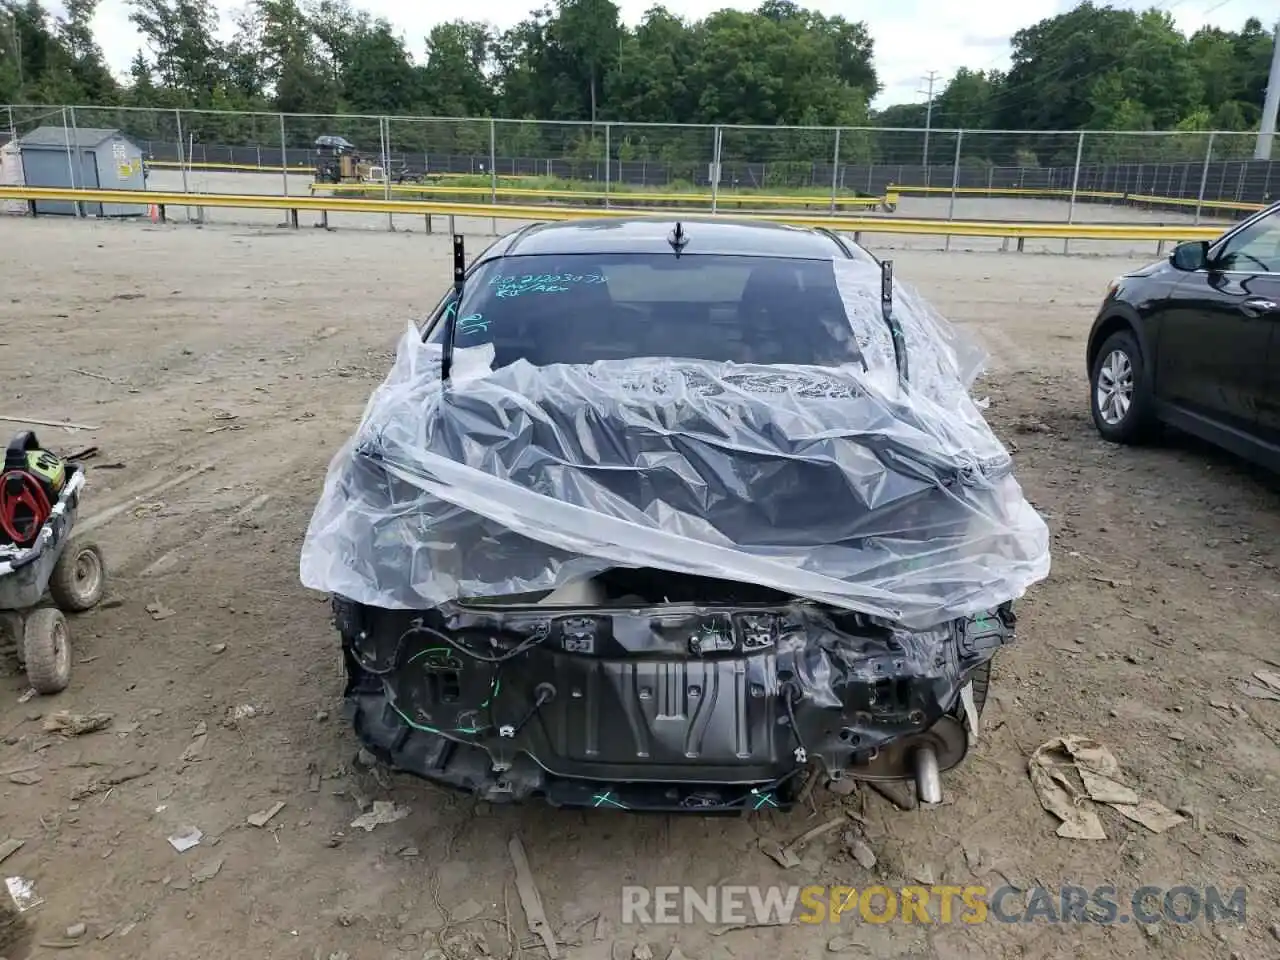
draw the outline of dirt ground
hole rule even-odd
[[[710,820],[487,807],[404,778],[380,779],[355,764],[356,739],[339,717],[340,662],[327,604],[298,585],[297,553],[329,459],[353,429],[408,320],[430,309],[449,280],[447,238],[417,235],[0,220],[0,415],[78,422],[93,430],[36,429],[62,453],[96,445],[82,519],[108,551],[112,602],[71,620],[76,673],[63,695],[19,701],[27,684],[10,659],[0,671],[0,837],[25,841],[0,867],[0,876],[29,878],[44,903],[29,911],[34,941],[8,957],[418,960],[489,955],[537,957],[515,894],[507,839],[521,835],[550,919],[570,960],[666,959],[674,943],[689,960],[765,957],[1006,958],[1113,957],[1260,958],[1280,952],[1275,865],[1279,856],[1280,703],[1249,698],[1236,683],[1280,660],[1274,637],[1280,606],[1280,499],[1275,481],[1188,440],[1135,451],[1102,444],[1088,419],[1082,355],[1088,326],[1107,281],[1135,260],[901,250],[897,273],[989,346],[993,364],[975,393],[990,398],[989,419],[1015,451],[1022,484],[1053,530],[1053,574],[1020,604],[1019,642],[1001,654],[979,745],[964,766],[945,776],[946,803],[904,813],[870,790],[842,800],[822,789],[792,815]],[[705,925],[621,926],[622,884],[910,884],[930,875],[937,883],[1036,886],[1113,884],[1123,900],[1141,885],[1248,888],[1246,924],[860,923],[721,930]],[[1132,786],[1191,818],[1159,835],[1105,810],[1106,841],[1061,840],[1028,781],[1027,758],[1039,744],[1066,733],[1096,737],[1114,750]],[[787,841],[845,809],[861,810],[878,864],[869,870],[851,859],[839,830],[806,848],[802,865],[785,871],[760,851],[761,840]],[[110,728],[76,738],[47,733],[42,723],[56,710],[110,713]],[[350,825],[368,800],[394,800],[412,813],[367,833]],[[166,840],[186,825],[203,830],[203,843],[180,855]],[[265,828],[246,825],[247,815],[284,803]]]

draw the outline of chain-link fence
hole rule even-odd
[[[71,144],[81,131],[119,130],[142,150],[151,189],[204,193],[306,194],[322,184],[355,181],[364,192],[390,194],[418,183],[425,193],[505,203],[547,202],[549,194],[564,193],[578,201],[627,206],[673,202],[727,209],[794,205],[799,208],[870,209],[888,192],[907,197],[920,217],[1077,220],[1102,218],[1099,205],[1218,218],[1239,215],[1280,195],[1280,163],[1253,158],[1257,134],[1229,132],[1065,132],[720,126],[271,114],[104,107],[0,106],[0,141],[28,136],[41,127],[62,127]],[[356,162],[335,176],[333,138],[340,138]],[[1038,207],[1016,209],[1018,200],[1043,200]]]

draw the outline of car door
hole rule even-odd
[[[1253,434],[1279,418],[1270,366],[1271,352],[1280,315],[1280,206],[1228,235],[1209,250],[1208,266],[1181,276],[1159,321],[1157,360],[1157,392],[1162,401],[1171,402],[1196,417],[1208,419],[1235,430]]]
[[[1272,271],[1258,276],[1254,285],[1254,295],[1272,305],[1263,318],[1272,329],[1267,356],[1267,374],[1262,397],[1259,402],[1258,429],[1263,440],[1274,445],[1280,445],[1280,256],[1276,256]]]

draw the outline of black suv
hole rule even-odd
[[[1275,470],[1280,470],[1280,220],[1280,204],[1274,204],[1214,240],[1180,243],[1168,258],[1113,280],[1090,333],[1087,350],[1092,416],[1101,436],[1112,442],[1135,443],[1151,435],[1157,426],[1164,422]]]

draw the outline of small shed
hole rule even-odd
[[[128,190],[146,191],[142,151],[118,129],[42,126],[18,139],[25,185],[33,187]],[[80,202],[84,215],[102,217],[146,216],[148,204],[144,200],[137,204],[109,204]],[[70,201],[41,201],[34,203],[35,214],[75,215],[75,204]]]

